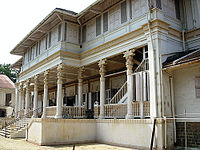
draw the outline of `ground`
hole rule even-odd
[[[0,150],[52,150],[56,149],[61,150],[73,150],[73,146],[71,145],[53,146],[39,146],[25,141],[25,139],[11,139],[5,138],[1,136],[0,137]],[[95,144],[89,144],[77,145],[75,146],[75,150],[132,150],[129,148],[124,148],[113,146],[102,144],[97,144],[93,143]]]

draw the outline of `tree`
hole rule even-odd
[[[10,65],[11,64],[0,64],[0,74],[3,74],[7,76],[15,83],[19,72],[16,70],[11,68]]]

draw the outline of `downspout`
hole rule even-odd
[[[173,131],[174,135],[174,141],[176,144],[176,125],[175,114],[175,110],[174,95],[173,80],[173,76],[170,76],[170,89],[171,97],[172,111],[173,122],[173,126],[174,132]]]

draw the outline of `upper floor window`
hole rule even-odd
[[[176,17],[178,19],[180,19],[180,13],[179,0],[176,0],[174,1],[175,3]]]
[[[82,43],[86,42],[86,26],[85,24],[82,28]]]
[[[195,86],[196,94],[196,98],[200,98],[200,76],[198,76],[197,78],[196,76]]]
[[[61,39],[61,32],[62,26],[63,25],[59,24],[58,29],[58,41],[62,40]]]
[[[64,23],[64,41],[68,40],[67,39],[67,23]]]
[[[48,48],[52,47],[51,46],[51,32],[49,32],[48,37]]]
[[[101,16],[100,16],[96,18],[96,36],[100,35],[101,33]]]
[[[125,1],[121,3],[121,24],[127,21],[127,10],[126,1]]]
[[[103,14],[103,32],[107,32],[108,30],[108,12],[107,12]]]
[[[45,41],[45,49],[49,48],[48,47],[48,36],[46,36]]]
[[[162,9],[162,7],[161,0],[156,0],[156,8]]]

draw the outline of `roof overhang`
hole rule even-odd
[[[11,65],[11,68],[16,69],[20,69],[22,65],[23,58],[21,57],[20,59],[15,62],[15,63]]]

